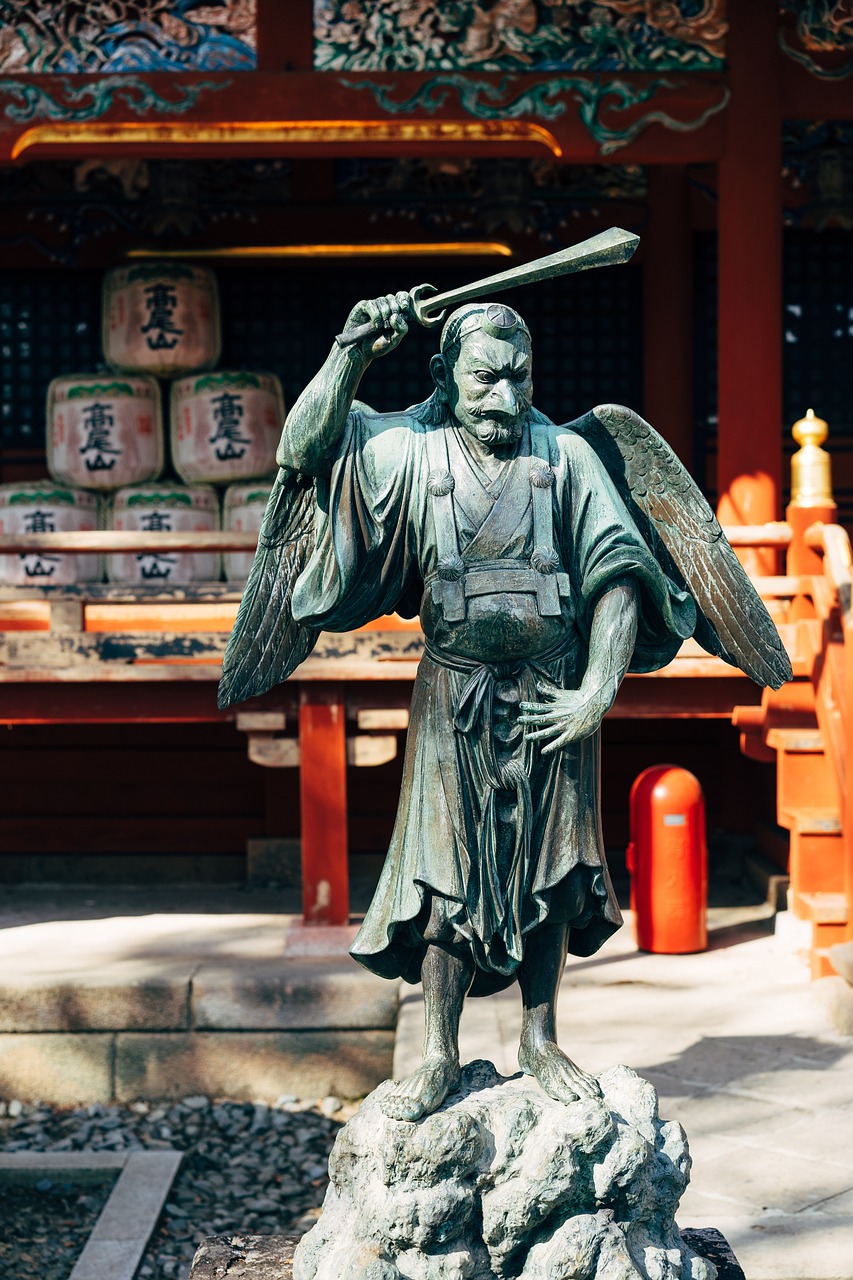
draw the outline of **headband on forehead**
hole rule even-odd
[[[459,343],[465,336],[475,331],[483,331],[491,336],[508,339],[520,333],[530,338],[529,330],[520,315],[513,308],[501,303],[469,304],[452,313],[443,328],[440,341],[440,349],[443,354],[449,347]]]

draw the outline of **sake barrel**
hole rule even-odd
[[[107,513],[107,526],[112,529],[157,533],[197,531],[215,531],[219,526],[219,506],[216,491],[207,485],[187,486],[167,482],[123,488],[114,494]],[[220,574],[220,555],[215,553],[178,553],[154,548],[150,551],[107,555],[107,577],[110,582],[160,584],[218,580]]]
[[[213,273],[206,269],[181,263],[143,262],[116,268],[107,273],[103,284],[102,337],[105,360],[112,368],[121,371],[142,372],[169,378],[214,366],[219,358],[221,344],[218,291]]]
[[[98,529],[100,504],[96,494],[71,488],[47,480],[0,486],[0,534],[33,534],[76,531],[92,531]],[[7,585],[68,585],[99,580],[102,573],[102,560],[100,555],[45,552],[29,552],[24,554],[0,555],[0,583]]]
[[[78,374],[58,377],[50,382],[47,400],[47,464],[53,478],[65,484],[106,491],[155,479],[163,469],[164,445],[160,390],[155,378],[148,376],[131,376],[116,378],[112,375]]]
[[[218,371],[176,381],[171,388],[170,409],[170,436],[173,466],[180,476],[189,483],[202,482],[222,484],[266,476],[275,466],[275,452],[280,437],[284,414],[283,394],[278,378],[268,373]]]
[[[270,475],[266,480],[247,484],[236,484],[229,486],[225,493],[223,504],[223,528],[228,531],[249,532],[255,533],[259,532],[274,478]],[[253,559],[253,553],[232,552],[223,554],[225,579],[230,582],[245,583],[250,571]]]

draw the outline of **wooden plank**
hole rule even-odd
[[[0,585],[0,602],[83,599],[87,602],[107,601],[133,603],[146,602],[174,602],[220,600],[231,600],[239,602],[242,592],[238,584],[222,582],[201,582],[184,584],[151,584],[81,583],[61,585],[31,584],[24,586]]]
[[[222,530],[200,531],[163,531],[103,530],[83,531],[77,530],[62,532],[0,534],[0,554],[12,554],[72,552],[79,554],[132,553],[151,551],[163,552],[206,553],[217,551],[253,552],[257,545],[257,533]]]
[[[759,524],[723,524],[723,531],[732,546],[738,548],[785,548],[789,546],[793,535],[790,524],[785,521],[779,521],[769,518],[767,522]]]
[[[246,711],[238,709],[236,716],[236,727],[240,732],[251,733],[267,732],[268,733],[283,732],[287,725],[287,715],[282,711]]]
[[[303,916],[307,922],[334,925],[347,924],[349,913],[345,708],[342,683],[303,686],[300,707],[300,725],[299,738],[301,759],[300,780],[302,831]]]
[[[301,751],[299,742],[296,738],[276,737],[270,733],[248,733],[248,757],[251,762],[269,768],[298,768],[301,764]],[[354,735],[346,738],[346,764],[359,768],[377,767],[389,762],[397,756],[397,740],[395,735]]]
[[[360,730],[394,730],[403,731],[408,729],[409,721],[409,710],[407,706],[398,708],[365,708],[357,711],[357,725]]]

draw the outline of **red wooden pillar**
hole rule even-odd
[[[686,173],[684,167],[659,165],[649,167],[649,223],[643,234],[644,362],[644,415],[673,448],[688,470],[693,462],[693,432],[692,373],[693,351],[692,278],[692,240],[687,195]]]
[[[307,682],[302,686],[299,721],[303,913],[305,923],[339,925],[347,923],[349,911],[345,712],[342,683]]]
[[[719,166],[718,264],[718,465],[719,517],[723,524],[758,524],[779,518],[782,469],[782,368],[781,279],[782,237],[780,173],[781,157],[781,125],[778,80],[777,7],[773,0],[740,0],[728,8],[730,28],[727,44],[731,98],[727,112],[725,150]],[[760,574],[775,572],[775,552],[754,550],[741,556],[749,569]]]

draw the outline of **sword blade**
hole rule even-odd
[[[419,323],[428,328],[439,324],[447,308],[522,285],[598,267],[623,263],[629,260],[639,243],[639,237],[620,228],[612,228],[578,244],[508,270],[441,294],[424,293],[432,286],[421,285],[411,290],[412,310]],[[338,347],[345,348],[365,338],[382,332],[381,325],[366,323],[336,336]]]
[[[576,245],[453,290],[415,300],[415,312],[419,321],[428,325],[437,323],[438,318],[435,313],[467,301],[476,300],[493,293],[535,282],[602,266],[623,263],[629,260],[639,243],[639,237],[620,228],[612,228]]]

